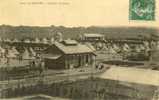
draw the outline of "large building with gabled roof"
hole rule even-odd
[[[45,66],[48,68],[55,69],[62,69],[77,68],[79,67],[92,65],[95,61],[95,56],[96,56],[92,49],[87,46],[88,45],[81,44],[74,40],[65,40],[61,42],[60,43],[56,42],[51,46],[44,51],[46,52],[42,55],[42,59],[43,58],[45,62]]]

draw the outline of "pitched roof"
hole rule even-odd
[[[56,46],[63,52],[66,54],[72,54],[77,53],[75,54],[80,53],[93,53],[93,50],[86,45],[78,43],[76,44],[78,45],[64,45],[66,44],[56,42],[55,45]]]
[[[85,44],[93,51],[97,51],[96,50],[93,46],[93,45],[89,43]]]
[[[63,42],[68,45],[74,45],[78,44],[77,41],[68,39],[69,40],[64,40]]]

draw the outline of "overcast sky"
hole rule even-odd
[[[129,13],[129,0],[0,0],[0,24],[19,25],[41,26],[57,25],[57,26],[61,25],[68,26],[116,26],[144,26],[159,27],[159,7],[158,9],[159,1],[156,5],[156,21],[129,21],[129,17],[128,19]],[[30,1],[34,2],[38,2],[40,1],[44,3],[51,2],[53,3],[62,2],[66,4],[30,4],[21,4],[23,3],[30,2]]]

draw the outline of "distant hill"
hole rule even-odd
[[[17,26],[1,25],[0,28],[0,37],[3,38],[8,38],[12,39],[16,38],[20,39],[27,38],[31,38],[40,37],[38,38],[47,37],[53,37],[54,33],[60,32],[62,33],[64,38],[77,38],[80,34],[85,33],[98,33],[105,34],[106,38],[115,38],[113,39],[120,38],[136,38],[143,37],[143,36],[148,38],[150,35],[151,34],[159,34],[159,30],[155,29],[155,28],[137,27],[98,27],[94,26],[90,27],[72,27],[56,26],[45,27],[31,26]]]

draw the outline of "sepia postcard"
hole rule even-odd
[[[0,100],[159,100],[159,0],[0,0]]]

